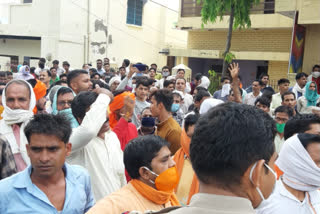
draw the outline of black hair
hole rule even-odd
[[[150,67],[154,65],[157,67],[158,67],[156,63],[152,63],[150,66]]]
[[[320,136],[316,134],[300,133],[302,134],[298,134],[298,137],[301,143],[307,151],[308,144],[309,145],[313,143],[320,143]]]
[[[9,76],[13,76],[13,73],[9,71],[7,71],[6,73],[7,77],[9,74]],[[35,68],[33,67],[32,67],[30,68]]]
[[[256,82],[258,82],[261,87],[263,84],[261,80],[256,79],[251,83]]]
[[[67,94],[68,93],[72,93],[73,92],[72,89],[71,89],[67,87],[63,87],[59,89],[58,88],[57,97],[61,95]]]
[[[152,69],[156,74],[156,69],[155,68],[150,68],[149,71],[149,73]]]
[[[277,113],[285,113],[287,114],[289,118],[293,117],[293,109],[287,106],[280,106],[276,108],[274,112],[275,116],[276,114]]]
[[[185,70],[181,68],[180,67],[177,71],[178,74],[179,71],[183,71],[185,75]]]
[[[97,61],[102,62],[102,59],[97,59],[96,62],[99,62]]]
[[[55,69],[56,71],[56,68],[55,67],[51,67],[50,70],[51,73],[51,70]]]
[[[24,129],[24,132],[27,139],[30,144],[30,139],[33,133],[34,134],[39,134],[51,136],[55,136],[65,143],[65,144],[69,142],[69,140],[72,130],[69,120],[64,116],[63,115],[41,114],[36,114],[38,115],[34,115],[33,119],[28,123]]]
[[[144,78],[137,78],[136,83],[136,88],[138,88],[140,84],[141,85],[142,85],[146,87],[150,87],[148,86],[153,84],[152,83],[150,84],[149,80]]]
[[[59,60],[53,60],[53,62],[51,63],[55,64],[59,64]]]
[[[98,75],[100,79],[101,77],[101,75],[100,74],[96,72],[97,73],[93,73],[90,78],[92,79],[97,75]]]
[[[46,63],[46,59],[45,58],[41,58],[40,57],[39,62]]]
[[[270,104],[271,103],[273,94],[273,92],[269,90],[264,90],[264,91],[261,97],[265,97],[270,100]]]
[[[189,127],[196,124],[199,118],[199,115],[193,114],[188,115],[185,119],[184,124],[185,133],[186,132],[188,132]]]
[[[263,159],[268,163],[275,151],[274,140],[276,129],[274,120],[267,114],[253,106],[229,102],[220,105],[210,110],[203,116],[201,116],[195,128],[195,131],[191,141],[190,150],[190,157],[193,168],[199,180],[206,184],[212,184],[216,186],[220,186],[225,189],[230,189],[241,184],[242,177],[249,167],[256,162]]]
[[[69,87],[70,87],[72,80],[76,78],[82,74],[87,74],[88,76],[88,72],[85,70],[81,69],[77,69],[75,70],[74,70],[68,73],[67,76],[67,83]]]
[[[100,88],[104,88],[110,90],[110,87],[106,84],[100,80],[91,80],[92,84],[92,89],[95,89],[97,84],[98,85],[99,85]]]
[[[320,68],[320,65],[317,65],[317,64],[313,66],[312,70],[313,72],[315,68]]]
[[[64,61],[63,64],[64,65],[70,66],[69,62],[68,61]]]
[[[184,80],[184,81],[186,85],[186,81],[187,82],[185,78],[180,77],[176,79],[176,83],[178,79],[179,80]]]
[[[62,74],[58,77],[61,79],[63,77],[68,77],[67,74]]]
[[[195,80],[200,81],[203,75],[202,73],[197,73],[195,76]]]
[[[94,72],[92,73],[97,73],[97,69],[95,68],[91,68],[88,70]]]
[[[37,80],[35,79],[30,79],[26,81],[32,86],[33,89],[37,83]]]
[[[66,84],[67,84],[67,82],[63,80],[59,80],[53,84],[54,86],[58,85],[62,85],[63,83]]]
[[[176,97],[180,97],[181,102],[183,99],[180,93],[178,92],[173,91],[175,92],[172,93],[173,97],[178,96]]]
[[[7,76],[6,72],[2,72],[1,70],[0,75],[0,77],[6,77]]]
[[[294,94],[292,91],[288,91],[284,93],[281,95],[282,102],[283,100],[284,102],[284,97],[288,95],[293,95],[295,100],[296,98],[295,92]]]
[[[210,97],[210,95],[208,91],[202,90],[198,90],[198,92],[194,97],[194,102],[199,102],[205,97]]]
[[[121,69],[127,69],[125,67],[121,66],[120,68],[119,66],[119,72],[120,70]]]
[[[267,73],[263,73],[259,76],[259,80],[263,80],[261,79],[266,76],[269,78],[269,75]]]
[[[297,133],[303,133],[311,129],[311,125],[314,124],[320,124],[320,117],[314,114],[300,114],[302,115],[297,115],[290,119],[288,121],[285,126],[284,133],[284,139],[286,140],[292,136]]]
[[[201,86],[197,86],[195,89],[198,91],[202,90],[207,91],[208,91],[206,88]]]
[[[226,80],[227,80],[231,81],[230,77],[226,76],[225,76],[221,78],[220,82],[222,83]]]
[[[151,166],[152,161],[158,154],[160,150],[164,147],[169,147],[169,143],[162,138],[158,136],[150,135],[145,135],[147,136],[142,136],[135,138],[129,142],[126,146],[124,150],[123,157],[125,168],[132,179],[138,179],[140,176],[139,169],[144,166],[151,170],[153,170]]]
[[[270,100],[266,97],[260,96],[262,97],[258,97],[255,101],[254,105],[256,106],[258,102],[263,105],[268,106],[266,107],[270,108],[270,104],[271,104]]]
[[[141,114],[142,117],[144,111],[148,109],[148,110],[152,109],[150,107],[147,107],[143,108],[143,109],[140,114]]]
[[[130,64],[130,60],[126,59],[123,60],[123,61],[127,68]]]
[[[85,92],[80,92],[74,99],[71,105],[72,112],[73,116],[77,119],[80,118],[82,121],[88,109],[96,100],[98,96],[99,95],[95,92],[89,91],[83,91]]]
[[[290,81],[289,80],[285,78],[282,78],[278,80],[278,86],[282,84],[286,83],[290,84]]]
[[[164,69],[168,69],[170,72],[170,68],[168,66],[164,66],[162,69],[163,72]]]
[[[308,75],[306,73],[302,72],[301,73],[297,73],[296,77],[294,78],[297,80],[301,79],[302,77],[306,77],[307,79]]]
[[[0,97],[3,93],[3,90],[5,89],[1,88],[0,91]],[[2,83],[1,82],[1,84],[2,84]]]
[[[153,98],[157,101],[157,105],[158,104],[162,103],[164,106],[166,110],[166,111],[171,112],[171,107],[173,103],[173,96],[171,91],[167,89],[161,89],[156,91],[151,94],[151,97],[155,97]]]
[[[171,80],[165,80],[163,84],[163,87],[166,88],[171,84],[173,84],[175,83]]]

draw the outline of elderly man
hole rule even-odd
[[[29,121],[33,115],[33,110],[36,104],[36,99],[33,90],[32,86],[24,80],[11,80],[7,85],[3,92],[2,99],[2,103],[4,107],[3,118],[0,122],[0,133],[3,137],[7,139],[10,145],[15,161],[18,171],[24,170],[30,162],[26,149],[27,140],[23,131],[24,128]]]
[[[319,200],[320,196],[318,190],[320,187],[320,182],[319,178],[320,174],[320,166],[319,162],[320,158],[320,139],[319,135],[308,134],[304,133],[293,136],[286,141],[280,153],[276,163],[283,172],[283,174],[277,182],[274,192],[263,204],[257,211],[258,214],[277,214],[288,213],[292,214],[309,213],[320,213],[320,204]]]

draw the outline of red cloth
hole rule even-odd
[[[316,82],[317,88],[317,93],[320,94],[320,77],[316,78],[312,77],[312,81],[315,82]]]

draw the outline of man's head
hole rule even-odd
[[[307,77],[309,76],[305,73],[301,72],[302,73],[298,73],[295,78],[297,83],[298,84],[300,88],[304,88],[307,82]]]
[[[184,128],[186,133],[189,138],[193,138],[192,137],[194,133],[195,126],[199,118],[199,116],[195,114],[191,114],[187,116],[184,121]]]
[[[157,64],[154,63],[150,65],[150,67],[156,70],[157,70]]]
[[[99,59],[97,61],[97,69],[100,70],[101,69],[103,64],[102,65],[102,61],[103,60]]]
[[[126,71],[125,66],[124,68],[123,66],[119,68],[119,70],[121,77],[126,76]]]
[[[59,89],[58,88],[57,95],[57,110],[60,111],[64,110],[65,109],[71,108],[71,105],[74,98],[74,95],[71,89],[67,87],[63,87]]]
[[[195,86],[199,86],[201,84],[201,80],[203,75],[202,73],[198,73],[195,75],[194,82]]]
[[[171,92],[175,90],[175,83],[171,80],[165,80],[163,84],[164,88],[165,88],[171,91]]]
[[[104,59],[104,63],[110,63],[110,61],[108,57],[105,57]]]
[[[57,69],[55,67],[51,67],[50,70],[51,77],[56,77],[57,75]]]
[[[110,68],[110,64],[108,63],[104,63],[103,67],[107,74],[108,73],[111,71]],[[98,69],[99,69],[99,68],[98,67]]]
[[[280,106],[275,109],[275,120],[277,128],[278,133],[281,134],[284,132],[285,125],[289,119],[293,116],[293,109],[287,106]]]
[[[209,92],[205,90],[198,90],[197,94],[194,97],[194,106],[198,109],[200,109],[200,107],[202,103],[205,99],[209,98],[210,96]]]
[[[71,153],[71,145],[69,142],[69,138],[71,134],[72,130],[69,121],[64,117],[60,115],[42,114],[38,114],[40,115],[35,115],[33,119],[28,123],[24,130],[25,135],[29,143],[26,146],[28,155],[30,159],[32,167],[32,174],[37,177],[46,179],[51,178],[61,172],[63,166],[65,162],[66,157]]]
[[[121,81],[121,78],[117,76],[115,76],[111,78],[109,82],[109,86],[111,91],[114,92],[116,90],[119,85]]]
[[[59,65],[59,60],[53,60],[52,64],[53,62],[53,67],[57,69],[58,69]]]
[[[278,79],[278,83],[279,91],[281,95],[286,92],[287,92],[289,88],[290,82],[288,79],[283,78],[279,80]]]
[[[173,103],[173,97],[172,92],[166,89],[156,90],[152,95],[151,93],[151,104],[150,108],[153,116],[155,117],[159,117],[160,114],[165,111],[168,112],[172,111],[171,110],[171,107]]]
[[[122,65],[124,67],[128,67],[130,64],[130,60],[126,59],[124,59]]]
[[[234,91],[232,87],[229,92],[228,99],[229,102],[234,102],[235,100]],[[242,97],[243,92],[241,88],[239,86],[239,90]]]
[[[265,199],[269,197],[276,181],[276,178],[272,171],[276,157],[275,148],[273,141],[275,136],[275,125],[270,116],[252,106],[233,103],[225,103],[212,109],[199,119],[192,138],[190,148],[190,157],[193,167],[202,187],[204,188],[212,186],[216,189],[220,189],[231,192],[240,197],[248,198],[251,202],[254,208],[258,207],[262,200],[257,190],[258,187]]]
[[[150,78],[154,79],[156,75],[156,69],[152,68],[149,69],[149,74]]]
[[[30,91],[31,86],[28,85],[28,83],[22,80],[11,80],[7,85],[5,89],[5,98],[6,106],[13,110],[16,109],[29,110],[31,99],[31,93],[34,93]]]
[[[63,81],[67,82],[67,74],[61,74],[60,77],[59,77],[61,81]]]
[[[265,112],[268,113],[270,112],[270,100],[267,98],[263,96],[259,97],[258,97],[255,102],[255,106]]]
[[[259,80],[254,80],[256,81],[253,81],[252,85],[252,89],[253,93],[260,93],[261,89],[261,85]]]
[[[44,69],[46,61],[46,59],[44,58],[40,58],[38,64],[39,68]]]
[[[41,71],[40,72],[40,81],[47,85],[48,84],[49,84],[51,78],[51,74],[49,70],[45,69]]]
[[[220,81],[222,85],[222,86],[226,84],[230,84],[231,82],[230,77],[226,76],[224,77],[222,77]]]
[[[286,92],[285,93],[281,95],[282,100],[282,104],[283,106],[287,106],[293,109],[293,111],[295,107],[297,102],[296,99],[295,93],[288,91]]]
[[[68,61],[64,61],[62,65],[65,71],[69,71],[70,65]]]
[[[269,75],[265,73],[264,73],[262,74],[261,74],[259,79],[261,80],[264,85],[268,85],[269,81]]]
[[[184,93],[186,86],[186,80],[183,78],[177,78],[176,81],[175,89]]]
[[[0,82],[3,83],[7,83],[7,77],[6,72],[4,72],[0,71]]]
[[[314,65],[312,69],[312,73],[311,73],[314,78],[318,78],[320,75],[320,65]]]
[[[163,172],[170,168],[175,166],[175,163],[172,158],[168,142],[158,136],[148,135],[136,138],[130,141],[125,148],[124,153],[124,162],[125,168],[132,179],[138,179],[151,186],[154,188],[156,188],[154,184],[157,176],[152,173],[153,172],[159,175]]]
[[[284,136],[285,140],[286,140],[295,134],[300,133],[306,133],[320,135],[320,119],[317,115],[313,114],[300,114],[302,115],[297,115],[290,119],[286,124],[284,131]]]
[[[178,69],[176,76],[176,78],[184,78],[185,74],[185,70],[183,69]]]
[[[203,90],[208,92],[209,91],[205,88],[201,86],[197,86],[194,90],[193,97],[195,97],[197,95],[198,91]]]
[[[7,71],[6,74],[7,75],[6,79],[6,83],[10,82],[9,81],[13,80],[13,73],[9,71]]]
[[[90,81],[90,77],[87,71],[86,70],[82,70],[78,69],[80,70],[74,70],[67,74],[67,82],[69,87],[77,94],[81,92],[82,91],[88,91],[90,90],[92,86],[92,82]]]
[[[95,102],[98,96],[97,92],[87,91],[86,92],[82,92],[77,95],[74,99],[71,105],[72,111],[73,116],[77,119],[78,123],[81,124],[86,114],[90,109],[91,105]],[[99,135],[106,132],[110,129],[109,124],[109,120],[108,113],[106,113],[106,120],[104,124],[101,127],[98,134]]]
[[[165,78],[169,76],[170,76],[170,70],[168,66],[164,66],[162,69],[162,76]]]
[[[136,86],[135,90],[136,98],[141,101],[145,101],[147,98],[147,97],[149,90],[149,81],[147,79],[139,78],[136,82]]]
[[[91,78],[91,80],[100,80],[101,79],[101,75],[98,73],[94,73],[90,76]]]

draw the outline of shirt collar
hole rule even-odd
[[[306,196],[302,202],[298,200],[295,196],[286,189],[282,181],[282,180],[281,178],[278,182],[279,187],[279,191],[280,195],[284,196],[285,197],[295,201],[301,204],[307,203],[306,202],[307,197]]]

